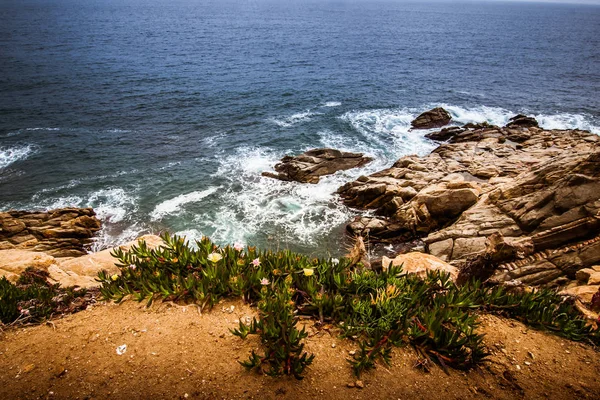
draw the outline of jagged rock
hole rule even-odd
[[[353,234],[368,233],[371,241],[405,242],[421,237],[428,251],[458,267],[494,265],[486,274],[498,283],[512,281],[536,285],[559,286],[575,278],[576,271],[600,264],[600,142],[595,134],[577,130],[564,131],[533,128],[505,128],[487,126],[458,133],[425,157],[409,156],[401,158],[391,167],[342,186],[338,192],[344,203],[357,209],[372,210],[370,216],[357,217],[347,228]],[[509,252],[498,252],[502,257],[492,257],[486,250],[487,238],[500,233]],[[409,187],[418,193],[400,197],[399,189]],[[519,143],[509,139],[519,134]],[[477,257],[486,255],[487,259],[477,261]]]
[[[114,248],[71,259],[57,258],[44,253],[21,250],[0,250],[0,276],[6,276],[10,281],[15,282],[23,271],[29,266],[49,272],[51,281],[66,286],[91,287],[100,285],[95,279],[101,270],[105,270],[111,274],[118,273],[119,269],[114,265],[117,260],[110,255]],[[139,240],[144,240],[150,249],[160,246],[163,242],[160,237],[152,235],[145,235],[134,241],[118,247],[124,250],[128,249],[133,245],[138,244]]]
[[[356,153],[342,152],[338,150],[326,148],[321,149],[314,149],[297,156],[287,156],[283,157],[280,163],[276,164],[274,168],[277,173],[267,172],[262,173],[263,176],[269,177],[285,181],[294,181],[308,183],[318,183],[321,176],[332,174],[339,171],[363,166],[373,160],[360,153]]]
[[[520,114],[517,115],[509,119],[510,122],[506,125],[507,128],[516,127],[526,127],[524,128],[538,127],[538,123],[536,119],[532,117],[530,117]]]
[[[440,107],[436,107],[419,115],[416,119],[411,122],[412,127],[415,129],[428,129],[440,127],[447,125],[452,119],[451,115],[444,109]]]
[[[386,256],[382,257],[382,267],[387,270],[390,265],[397,266],[402,266],[402,274],[415,274],[422,278],[426,277],[428,271],[443,271],[448,273],[455,282],[458,275],[458,269],[455,267],[447,263],[432,255],[418,252],[412,252],[398,255],[392,260]]]
[[[465,130],[464,128],[456,127],[448,127],[436,132],[433,132],[425,135],[427,138],[438,141],[445,141],[460,133],[464,132]]]
[[[13,249],[45,252],[56,257],[77,257],[87,253],[86,248],[94,234],[101,228],[101,223],[95,216],[95,212],[90,208],[65,208],[42,212],[12,211],[0,212],[0,250]]]

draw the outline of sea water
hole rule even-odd
[[[94,245],[95,250],[130,240],[143,233],[175,232],[193,239],[206,234],[221,244],[237,242],[271,248],[289,248],[316,255],[343,253],[343,229],[358,212],[342,205],[334,193],[343,183],[387,167],[405,154],[425,155],[437,146],[423,136],[427,131],[410,131],[410,120],[430,107],[443,106],[452,114],[454,124],[485,121],[501,126],[517,112],[535,116],[543,127],[557,129],[580,128],[600,134],[600,7],[595,5],[489,2],[415,2],[386,0],[244,0],[86,0],[5,0],[0,3],[0,209],[49,209],[68,206],[93,207],[105,225]],[[297,154],[317,146],[364,153],[376,159],[366,166],[325,177],[316,185],[279,181],[260,176],[286,154]]]

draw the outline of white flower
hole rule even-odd
[[[338,265],[339,263],[339,259],[335,258],[334,257],[331,261],[333,265]]]
[[[261,265],[261,263],[259,259],[260,258],[257,258],[253,260],[252,263],[255,267],[257,267]]]
[[[266,278],[262,278],[260,282],[262,286],[263,285],[264,286],[270,284],[269,280]]]
[[[235,243],[233,247],[234,249],[234,250],[238,251],[242,251],[244,248],[243,244],[239,243]]]
[[[223,258],[221,254],[217,253],[212,253],[208,255],[207,259],[212,262],[215,263],[219,261]]]

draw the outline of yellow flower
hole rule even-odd
[[[219,261],[223,258],[221,254],[217,253],[212,253],[208,255],[207,260],[215,263]]]
[[[111,276],[111,278],[114,282],[115,281],[119,278],[119,275],[117,274],[115,274]]]
[[[305,276],[313,276],[314,274],[314,269],[310,268],[304,268],[303,271]]]

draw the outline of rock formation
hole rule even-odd
[[[450,114],[444,109],[440,107],[438,107],[431,110],[425,112],[419,115],[416,119],[411,122],[411,126],[415,129],[428,129],[441,127],[446,125],[450,122],[452,118]]]
[[[287,156],[283,157],[280,163],[276,164],[274,168],[277,173],[267,172],[262,173],[263,176],[269,177],[285,181],[294,181],[306,183],[318,183],[321,176],[332,174],[341,170],[345,170],[362,166],[373,160],[369,157],[365,157],[360,153],[356,153],[342,152],[338,150],[326,148],[314,149],[297,156]]]
[[[111,274],[119,273],[119,270],[115,264],[117,260],[111,256],[113,248],[75,258],[56,258],[45,253],[14,249],[0,250],[0,277],[5,276],[8,280],[15,282],[23,271],[29,266],[49,272],[51,282],[67,286],[91,287],[100,285],[95,279],[99,271],[104,270]],[[144,240],[149,248],[154,248],[164,243],[160,237],[152,235],[146,235],[134,241],[118,247],[124,250],[128,249],[140,240]]]
[[[487,275],[492,281],[531,285],[564,286],[576,279],[577,271],[600,264],[600,137],[587,131],[573,130],[544,130],[534,125],[530,117],[517,116],[504,128],[484,124],[468,126],[440,135],[450,140],[425,157],[409,156],[401,158],[392,167],[346,184],[338,190],[344,203],[354,208],[374,211],[374,216],[360,216],[346,226],[349,232],[379,241],[406,241],[420,237],[426,244],[426,252],[460,268],[494,265]]]
[[[101,227],[101,223],[95,216],[95,212],[90,208],[65,208],[44,212],[10,211],[0,213],[0,250],[15,249],[43,252],[55,257],[74,257],[81,256],[86,254],[85,246],[89,244],[93,236]]]

